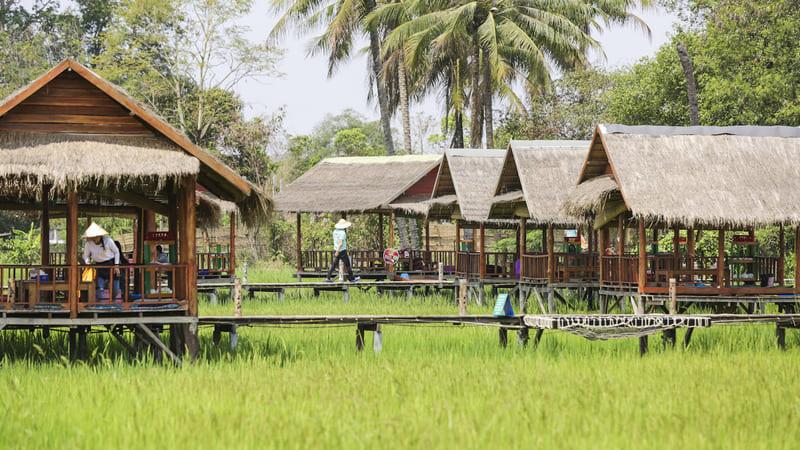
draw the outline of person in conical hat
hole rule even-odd
[[[350,227],[353,224],[342,217],[334,226],[333,236],[334,252],[333,262],[327,273],[326,282],[332,282],[332,273],[335,268],[338,267],[340,260],[344,263],[349,282],[356,282],[360,280],[360,277],[354,277],[349,257],[347,253],[347,248],[346,229]]]
[[[92,264],[98,266],[114,266],[113,271],[114,271],[113,294],[115,298],[119,292],[119,278],[120,250],[115,243],[109,236],[108,232],[95,223],[91,223],[87,229],[83,236],[86,240],[84,251],[84,261],[87,265]],[[111,268],[101,267],[96,268],[97,296],[98,301],[104,301],[103,292],[111,279]]]

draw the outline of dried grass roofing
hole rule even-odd
[[[644,127],[609,125],[599,125],[597,129],[616,177],[615,182],[633,216],[649,223],[663,223],[674,225],[717,227],[721,226],[746,227],[779,224],[800,224],[800,129],[792,127]],[[566,204],[570,212],[584,215],[596,213],[610,193],[611,187],[607,176],[605,180],[587,180],[576,189]]]
[[[434,194],[430,201],[433,206],[452,206],[456,200],[462,218],[470,222],[489,222],[488,218],[494,191],[503,161],[505,150],[489,149],[447,149],[445,153]],[[438,217],[450,217],[450,210],[446,208],[433,214]],[[448,177],[452,184],[454,192],[450,191]]]
[[[257,225],[269,220],[273,205],[271,198],[264,191],[241,177],[211,154],[192,144],[187,137],[120,87],[106,80],[77,62],[67,59],[41,77],[12,93],[0,102],[0,107],[12,109],[35,91],[36,84],[66,70],[73,70],[125,107],[160,131],[167,133],[162,136],[137,136],[20,132],[0,132],[0,177],[3,190],[14,189],[24,190],[32,187],[31,183],[51,182],[56,190],[63,189],[68,185],[85,184],[123,188],[135,180],[139,183],[155,179],[159,190],[168,178],[199,174],[199,178],[207,177],[206,188],[223,197],[234,196],[243,221],[246,225]],[[223,188],[216,183],[222,180],[227,185]]]
[[[392,209],[389,205],[417,181],[439,165],[442,155],[398,155],[394,156],[350,157],[328,158],[320,162],[284,188],[274,198],[277,210],[287,212],[314,212],[318,213],[351,212],[356,213],[370,211]]]
[[[19,181],[20,187],[50,184],[58,191],[90,181],[100,185],[124,185],[142,178],[151,178],[163,183],[170,178],[174,179],[187,175],[196,175],[199,170],[199,161],[163,139],[141,136],[115,136],[17,132],[5,131],[0,134],[0,178]]]
[[[579,220],[563,212],[561,206],[580,175],[580,169],[590,145],[590,141],[548,140],[537,140],[531,141],[511,140],[505,158],[513,157],[529,216],[529,222],[540,224],[577,225]],[[504,202],[513,202],[519,198],[518,193],[494,198],[495,203]],[[497,192],[503,192],[503,186],[497,185]]]

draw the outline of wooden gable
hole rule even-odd
[[[447,156],[445,155],[442,160],[435,183],[433,193],[433,197],[437,197],[447,195],[455,195],[455,189],[448,162]]]
[[[609,158],[598,126],[595,130],[588,155],[582,169],[578,184],[582,182],[600,175],[615,174]]]
[[[112,98],[73,71],[63,71],[32,94],[0,117],[0,130],[32,132],[143,135],[154,135],[153,129]]]
[[[119,88],[73,60],[67,59],[22,90],[16,93],[0,106],[0,130],[89,134],[139,135],[146,134],[165,137],[199,160],[201,166],[197,181],[212,190],[214,194],[225,200],[237,202],[242,201],[251,194],[251,186],[245,180],[211,155],[198,147],[164,120],[145,108]]]
[[[522,191],[522,187],[516,164],[511,147],[510,146],[505,156],[497,186],[494,194],[499,195],[515,191]]]
[[[431,195],[434,189],[439,168],[440,167],[436,166],[431,169],[427,173],[408,188],[404,193],[404,195]]]

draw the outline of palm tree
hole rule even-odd
[[[557,0],[549,2],[538,2],[529,0],[469,1],[431,0],[410,0],[405,4],[412,19],[400,25],[389,34],[384,44],[384,54],[405,47],[407,64],[411,67],[436,63],[439,59],[454,60],[454,56],[445,54],[445,50],[458,48],[465,51],[458,59],[467,62],[469,68],[470,146],[476,148],[482,145],[482,117],[492,112],[485,109],[487,103],[491,105],[491,94],[495,89],[495,80],[512,80],[520,75],[537,84],[549,79],[550,61],[560,68],[568,68],[585,64],[583,48],[597,48],[597,43],[577,24],[590,23],[597,9],[580,0]],[[386,15],[397,14],[387,10]],[[482,58],[485,66],[481,72]]]
[[[290,25],[296,25],[301,32],[311,30],[318,26],[325,26],[325,32],[314,40],[308,52],[313,55],[322,53],[328,55],[328,76],[332,75],[339,64],[350,57],[354,41],[360,34],[367,33],[369,40],[369,65],[378,100],[387,154],[394,155],[394,149],[390,120],[390,113],[387,93],[379,75],[383,64],[381,54],[380,35],[375,31],[368,31],[363,26],[363,19],[377,7],[376,0],[272,0],[272,8],[284,12],[270,34],[273,38],[284,34]]]

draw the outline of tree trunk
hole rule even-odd
[[[470,139],[470,148],[481,148],[482,144],[482,123],[481,119],[482,113],[482,104],[480,90],[480,53],[478,43],[477,31],[473,34],[472,57],[470,62],[471,94],[471,116]]]
[[[483,93],[484,113],[484,123],[487,148],[492,149],[494,148],[493,128],[493,104],[492,100],[493,92],[493,87],[490,62],[488,57],[484,57],[483,66],[483,79],[484,89]]]
[[[386,150],[387,155],[394,155],[394,151],[390,120],[390,114],[388,102],[388,97],[384,85],[381,81],[380,71],[382,67],[382,63],[380,47],[380,39],[377,31],[374,30],[369,32],[370,46],[370,57],[372,60],[372,65],[373,77],[375,81],[378,100]],[[365,15],[372,11],[376,8],[375,0],[366,0],[364,4],[366,9]]]
[[[450,147],[451,148],[464,148],[463,125],[463,121],[461,109],[457,109],[454,114],[454,122],[455,120],[454,132]]]
[[[398,82],[403,131],[404,148],[406,154],[412,154],[413,152],[411,140],[411,136],[409,110],[409,96],[407,86],[407,73],[405,65],[405,59],[402,50],[400,53],[398,73]]]
[[[677,44],[677,51],[684,71],[687,84],[687,91],[689,103],[690,119],[690,125],[695,126],[699,126],[699,124],[696,82],[693,73],[692,63],[687,50],[682,41]]]

